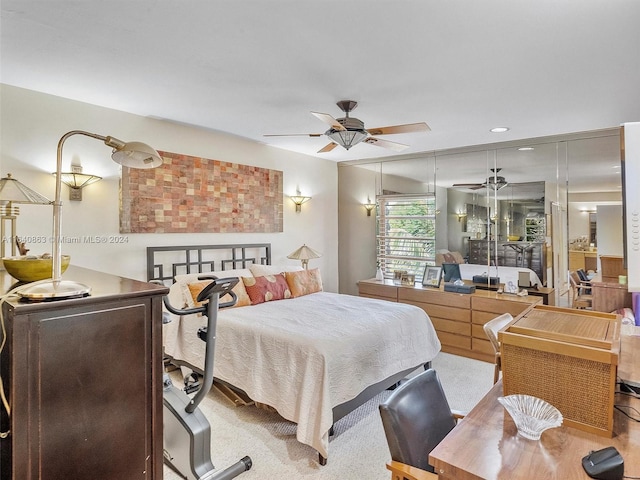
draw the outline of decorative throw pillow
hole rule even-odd
[[[238,298],[233,308],[251,305],[251,301],[245,289],[244,283],[241,279],[232,289]],[[206,280],[187,284],[192,302],[191,307],[196,307],[201,305],[201,302],[197,302],[197,298],[200,293],[211,281]],[[228,294],[221,297],[219,301],[221,303],[231,301],[232,297]]]
[[[310,270],[305,270],[293,272],[285,272],[285,277],[290,290],[293,297],[298,297],[309,294],[322,291],[323,290],[321,276],[318,268]]]
[[[278,274],[255,277],[241,277],[247,293],[253,305],[265,302],[291,298],[291,292],[283,274]]]
[[[199,280],[199,277],[205,275],[213,275],[219,278],[237,277],[239,279],[244,276],[251,276],[251,273],[249,269],[233,269],[231,270],[225,270],[209,272],[182,274],[175,275],[175,283],[180,285],[184,301],[188,307],[194,307],[197,294],[192,298],[191,292],[189,288],[189,284],[207,280]],[[245,291],[241,279],[236,286],[238,290],[234,290],[239,297],[240,302],[240,297],[239,292]],[[229,300],[230,297],[226,297],[225,301]],[[246,291],[244,293],[246,297]]]

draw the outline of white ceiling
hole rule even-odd
[[[325,138],[262,136],[275,133],[322,133],[328,127],[309,113],[313,111],[342,116],[334,102],[345,98],[360,102],[352,116],[362,119],[366,128],[425,121],[433,131],[383,137],[412,146],[403,153],[413,156],[450,148],[613,128],[627,121],[640,121],[640,2],[636,0],[480,0],[269,0],[217,0],[57,1],[1,0],[0,82],[137,114],[230,133],[289,150],[338,161],[398,156],[395,152],[368,144],[316,154],[329,141]],[[488,129],[497,126],[511,127],[507,133],[493,135]],[[600,165],[616,161],[617,147],[612,158],[596,157]],[[469,171],[471,178],[455,177],[460,182],[484,181]],[[440,169],[439,178],[453,173],[453,169]],[[512,172],[509,181],[522,181]]]

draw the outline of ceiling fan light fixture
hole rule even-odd
[[[329,137],[335,142],[343,147],[348,150],[355,145],[367,138],[368,134],[365,130],[339,130],[331,129],[325,134]]]

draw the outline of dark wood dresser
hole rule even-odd
[[[5,392],[11,408],[11,416],[2,408],[0,431],[10,430],[10,436],[0,440],[1,459],[0,471],[2,479],[26,480],[39,479],[114,479],[161,479],[163,455],[162,418],[162,298],[169,290],[165,287],[71,266],[62,278],[80,282],[92,287],[92,295],[84,298],[26,304],[13,297],[2,305],[6,341],[0,359],[0,369]],[[3,294],[11,289],[15,280],[2,270],[0,280]]]

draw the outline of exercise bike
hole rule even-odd
[[[234,464],[222,470],[216,470],[211,461],[210,452],[211,428],[209,423],[198,407],[213,385],[213,372],[218,308],[234,306],[238,298],[232,290],[238,281],[237,277],[220,279],[212,275],[202,275],[199,280],[213,280],[197,295],[197,302],[209,301],[200,306],[186,309],[176,309],[169,302],[167,296],[163,298],[165,306],[169,312],[180,316],[201,313],[207,316],[207,326],[199,329],[197,334],[200,339],[206,342],[205,361],[202,383],[196,394],[191,398],[182,390],[174,386],[166,372],[163,377],[164,462],[184,478],[188,480],[225,480],[233,478],[250,469],[252,465],[250,457],[246,456]],[[233,299],[223,303],[219,302],[220,298],[228,293]]]

